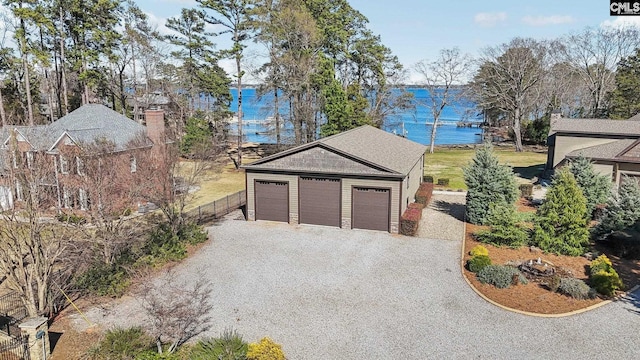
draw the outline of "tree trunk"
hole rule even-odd
[[[21,28],[23,32],[23,35],[20,40],[20,44],[22,56],[22,63],[24,74],[24,82],[25,90],[27,105],[27,119],[30,126],[34,126],[34,121],[32,105],[32,100],[30,84],[30,74],[27,53],[25,35],[26,37],[26,28],[24,24],[24,20],[21,20]]]
[[[431,132],[430,141],[429,153],[434,153],[434,148],[436,136],[437,127],[438,123],[438,119],[434,118],[434,122],[433,123]]]
[[[520,122],[521,112],[520,107],[516,107],[515,111],[514,112],[514,119],[513,128],[515,139],[515,151],[518,152],[522,152],[523,150],[521,135],[521,131]]]
[[[2,87],[0,84],[0,116],[1,124],[3,128],[7,125],[7,121],[6,116],[3,99],[2,94]]]
[[[242,146],[243,134],[242,123],[243,119],[242,104],[242,84],[241,61],[241,56],[237,54],[235,58],[236,62],[237,76],[237,85],[238,107],[237,113],[238,123],[237,157],[236,167],[242,166]]]
[[[65,63],[65,51],[64,40],[65,38],[63,28],[63,11],[62,6],[59,10],[60,30],[60,66],[62,86],[62,97],[64,102],[63,115],[67,115],[69,112],[68,91],[66,78]]]

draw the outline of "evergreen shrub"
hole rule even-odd
[[[589,242],[589,234],[587,220],[586,200],[577,184],[573,175],[564,167],[556,174],[546,195],[545,201],[538,210],[532,237],[532,243],[544,251],[556,254],[574,256],[581,256]]]
[[[247,356],[247,360],[287,360],[281,346],[266,336],[265,338],[261,339],[259,343],[250,343],[248,347]]]
[[[595,291],[588,286],[585,282],[579,279],[573,278],[561,278],[557,291],[563,294],[571,297],[577,299],[582,300],[595,298]]]
[[[474,224],[485,225],[489,211],[489,207],[491,203],[514,204],[518,196],[518,192],[515,177],[510,166],[500,164],[493,151],[493,148],[490,143],[485,143],[484,146],[479,148],[476,152],[474,158],[468,166],[463,169],[465,182],[468,189],[466,199],[466,209],[468,221]]]
[[[615,231],[623,230],[630,227],[640,220],[640,186],[637,180],[624,175],[618,192],[611,195],[603,212],[604,213],[599,223],[593,230],[593,234],[598,237],[609,234]]]
[[[503,246],[518,247],[524,245],[528,242],[529,236],[528,230],[524,228],[519,224],[515,206],[502,203],[492,203],[489,208],[489,212],[486,219],[486,224],[490,225],[490,229],[479,231],[473,234],[479,241],[498,246]]]
[[[569,162],[568,170],[572,173],[586,200],[587,213],[586,214],[588,219],[592,218],[597,205],[602,204],[606,202],[611,192],[611,182],[610,177],[605,176],[596,172],[592,162],[584,157],[582,156]]]
[[[189,359],[194,360],[207,360],[211,359],[222,360],[243,360],[247,359],[248,345],[242,338],[243,337],[234,330],[226,329],[219,337],[200,340],[192,347]]]
[[[592,261],[590,265],[590,284],[597,292],[607,296],[614,295],[615,291],[623,288],[623,283],[613,266],[610,260],[603,254]]]
[[[488,250],[483,246],[482,245],[478,245],[471,249],[470,254],[472,257],[475,256],[481,255],[488,256],[489,254]]]
[[[477,273],[487,266],[492,264],[490,263],[492,263],[490,259],[487,255],[475,255],[470,258],[467,262],[467,268],[472,272]]]
[[[526,285],[528,282],[518,269],[510,266],[500,265],[487,265],[477,273],[477,279],[482,283],[494,285],[498,288],[507,288],[512,285],[514,276],[517,276],[519,282]]]

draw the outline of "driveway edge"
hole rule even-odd
[[[566,317],[583,313],[600,307],[606,305],[627,295],[636,291],[640,286],[640,285],[636,285],[631,289],[611,299],[605,300],[601,302],[582,309],[579,309],[571,312],[556,314],[548,314],[534,313],[511,308],[500,304],[492,300],[487,297],[474,287],[465,274],[464,269],[465,244],[466,242],[466,221],[463,222],[463,236],[461,248],[461,253],[460,264],[461,274],[464,280],[474,292],[486,301],[504,310],[528,316],[544,318],[555,318]]]

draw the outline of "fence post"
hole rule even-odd
[[[229,212],[229,206],[230,208],[229,201],[229,195],[227,195],[226,198],[227,203],[227,207],[225,213],[226,214],[230,213]]]
[[[29,358],[25,360],[46,360],[50,354],[48,336],[48,326],[46,317],[35,317],[27,320],[19,325],[23,336],[25,336],[28,340],[28,346]]]
[[[201,221],[201,206],[198,206],[198,223],[202,222]]]
[[[219,217],[217,216],[216,207],[216,201],[214,201],[213,204],[213,212],[214,218],[215,218]]]

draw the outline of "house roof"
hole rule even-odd
[[[292,171],[365,175],[389,175],[401,177],[406,176],[426,150],[425,146],[376,128],[366,125],[284,151],[262,159],[245,166],[246,169]]]
[[[617,140],[604,144],[588,147],[581,149],[575,150],[566,155],[567,158],[575,158],[582,156],[595,160],[607,160],[616,161],[626,149],[638,140],[633,139],[624,139],[620,140]]]
[[[146,127],[100,104],[86,104],[49,125],[29,126],[20,126],[10,127],[20,133],[31,145],[34,150],[50,150],[67,134],[76,144],[89,143],[101,138],[107,139],[115,144],[115,150],[126,150],[130,145],[131,141],[146,133]],[[1,129],[0,134],[3,144],[10,136],[9,129]]]
[[[628,120],[594,119],[581,119],[561,118],[552,120],[551,123],[549,135],[557,133],[599,134],[600,135],[617,135],[633,137],[640,137],[640,121],[633,120],[640,120],[640,118],[636,119],[633,117]]]

